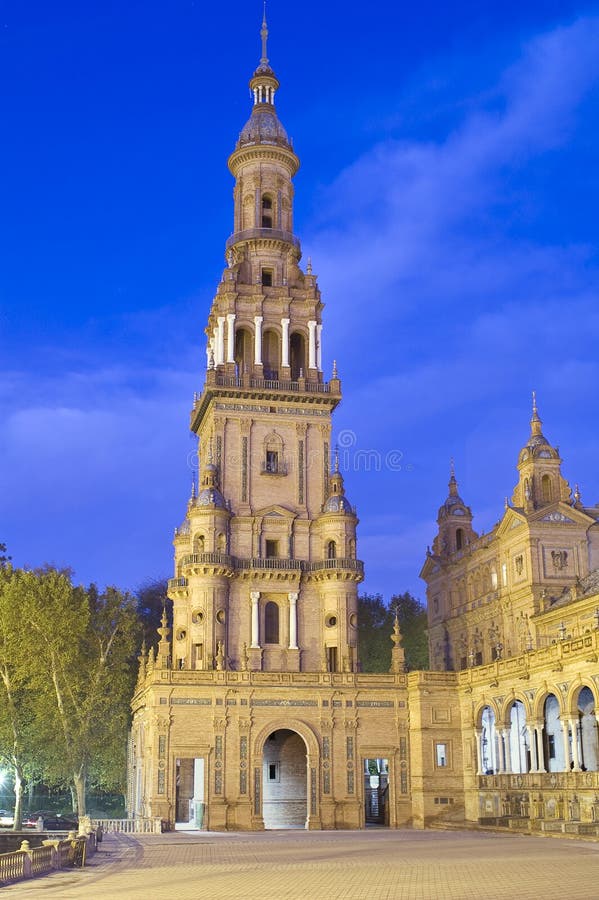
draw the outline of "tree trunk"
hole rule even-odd
[[[73,778],[77,801],[77,812],[80,817],[86,814],[86,799],[85,795],[86,783],[86,776],[84,770],[80,770],[74,773]]]
[[[69,787],[71,798],[71,804],[72,812],[75,813],[77,812],[77,797],[75,789],[74,784],[70,784]]]
[[[14,813],[13,830],[17,831],[21,830],[22,820],[23,798],[23,780],[22,773],[18,765],[14,765],[14,784],[15,802]]]

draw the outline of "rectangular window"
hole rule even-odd
[[[280,779],[280,762],[272,762],[268,764],[268,782],[278,782]]]
[[[436,743],[436,767],[447,767],[447,747],[445,743]]]
[[[261,280],[263,286],[273,286],[273,269],[267,269],[263,268],[261,271]]]
[[[329,672],[337,672],[337,647],[332,646],[327,648],[327,664]]]
[[[504,587],[507,586],[508,582],[507,569],[507,564],[503,563],[501,568],[502,574],[502,584]]]
[[[277,473],[279,469],[279,456],[278,451],[266,450],[266,471],[270,473]]]
[[[279,554],[278,553],[278,541],[274,540],[269,540],[267,539],[265,543],[265,554],[266,558],[277,558]]]

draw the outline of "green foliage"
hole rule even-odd
[[[0,673],[3,660],[10,656],[13,682],[19,691],[19,719],[11,728],[18,726],[19,741],[13,738],[15,766],[18,755],[30,775],[49,784],[72,786],[76,793],[79,814],[85,813],[85,790],[88,782],[104,788],[123,790],[129,706],[135,679],[134,658],[141,638],[135,598],[111,588],[101,594],[93,584],[88,589],[73,586],[69,572],[49,568],[27,572],[6,567],[0,570],[0,626],[4,626],[0,643]],[[0,752],[7,753],[7,702],[0,716]]]
[[[427,614],[426,607],[416,598],[407,592],[399,595],[394,595],[391,599],[389,606],[392,617],[397,613],[402,639],[402,645],[405,651],[405,659],[408,670],[420,670],[427,669],[429,665],[427,622]]]
[[[143,637],[148,647],[154,645],[157,640],[157,630],[159,626],[163,610],[166,604],[168,625],[172,628],[172,604],[167,602],[167,579],[159,579],[148,581],[141,585],[136,592],[137,606],[137,611],[143,627]]]
[[[427,619],[426,609],[419,601],[407,592],[400,595],[393,595],[388,607],[380,594],[366,594],[358,597],[358,617],[359,655],[362,671],[372,673],[389,671],[391,663],[391,639],[396,611],[402,636],[402,646],[405,652],[406,667],[411,670],[428,668]]]

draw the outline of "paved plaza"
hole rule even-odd
[[[393,898],[399,900],[500,900],[511,897],[520,900],[563,900],[592,900],[599,897],[599,845],[588,841],[476,832],[394,831],[380,829],[357,832],[328,832],[283,831],[246,834],[175,833],[158,836],[135,836],[107,835],[99,852],[84,870],[70,870],[2,889],[2,897],[60,900],[100,900],[104,898],[134,900],[197,900],[204,897],[213,900],[300,900],[355,900]]]

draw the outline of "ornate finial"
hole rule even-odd
[[[397,605],[395,611],[394,623],[391,638],[393,645],[391,653],[391,663],[390,672],[398,674],[406,671],[405,656],[405,652],[402,646],[402,636],[399,623],[399,610]]]
[[[138,681],[141,682],[145,679],[146,673],[146,642],[144,637],[141,647],[140,654],[137,659],[139,663],[138,677]]]
[[[260,62],[263,64],[267,65],[269,61],[267,55],[267,50],[268,30],[266,18],[266,0],[264,0],[263,17],[262,27],[260,32],[262,43],[262,54]]]
[[[455,474],[455,466],[453,456],[450,459],[450,471],[449,490],[450,496],[456,497],[458,493],[458,488],[456,479]]]
[[[215,368],[215,363],[214,350],[212,346],[210,346],[209,351],[208,365],[208,369],[211,370]]]
[[[196,496],[197,496],[196,491],[196,486],[195,471],[192,475],[191,496],[191,500],[195,500]]]
[[[538,411],[536,395],[536,391],[532,391],[532,409],[531,428],[531,432],[532,436],[541,435],[542,422],[539,416]]]
[[[333,379],[337,379],[338,377],[337,363],[336,358],[333,362],[333,366],[332,377]]]
[[[338,445],[335,446],[334,457],[334,471],[337,475],[339,472],[339,450]]]
[[[574,504],[577,506],[581,505],[581,494],[580,490],[579,485],[577,482],[575,485],[575,490],[573,496],[574,500]]]
[[[510,508],[509,499],[507,496],[504,499],[504,506],[505,510],[509,509]]]
[[[306,273],[311,276],[313,271],[312,266],[312,261],[311,257],[308,257],[306,269]]]

